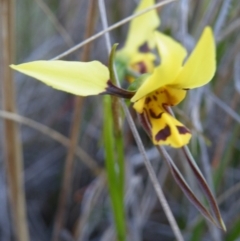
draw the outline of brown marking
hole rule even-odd
[[[127,99],[131,99],[134,96],[135,92],[128,91],[123,89],[119,87],[118,87],[111,82],[111,80],[108,80],[107,85],[107,86],[104,92],[100,93],[100,94],[104,95],[102,94],[108,94],[116,96]]]
[[[182,126],[176,126],[178,130],[179,133],[182,134],[186,134],[191,132],[186,128],[187,127]]]
[[[152,101],[151,97],[147,97],[145,100],[145,104],[147,105],[148,104]]]
[[[171,131],[169,126],[167,124],[165,127],[158,132],[155,136],[155,140],[158,141],[162,140],[164,141],[171,135]]]
[[[146,53],[151,51],[147,43],[145,43],[138,48],[141,53]]]
[[[149,112],[150,116],[155,119],[157,119],[161,118],[161,117],[164,112],[162,112],[157,115],[156,115],[152,109],[150,107]]]
[[[155,92],[158,96],[159,92],[158,91]]]
[[[157,101],[157,97],[154,95],[153,94],[153,98],[156,102]]]
[[[137,63],[137,64],[139,68],[139,72],[142,74],[146,73],[147,72],[147,68],[145,64],[143,63],[145,62],[141,62]]]

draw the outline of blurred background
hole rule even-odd
[[[58,240],[112,241],[116,239],[114,233],[114,222],[104,170],[104,148],[102,138],[103,112],[101,96],[78,99],[71,95],[55,90],[21,74],[9,71],[8,63],[16,64],[41,59],[47,60],[55,57],[90,36],[102,30],[98,2],[93,0],[27,0],[15,1],[1,0],[0,33],[1,37],[0,44],[1,117],[0,186],[0,240],[24,240],[16,237],[21,233],[25,240],[42,241],[54,240],[54,233],[59,235]],[[193,137],[189,146],[192,153],[215,195],[227,228],[227,233],[210,225],[187,199],[174,181],[167,166],[136,120],[147,154],[157,174],[165,195],[185,240],[194,241],[224,240],[229,241],[240,240],[240,125],[239,105],[240,87],[240,5],[238,0],[179,0],[158,9],[161,20],[160,30],[180,41],[191,52],[205,25],[210,25],[213,29],[217,45],[217,71],[213,80],[205,87],[190,91],[182,104],[174,110],[179,119],[191,129]],[[125,181],[125,204],[128,241],[168,241],[175,240],[174,235],[155,193],[144,165],[143,159],[137,147],[126,120],[123,124],[125,146],[124,153],[126,166]],[[82,48],[65,57],[64,60],[100,60],[107,65],[108,57],[104,35],[91,43],[88,50]],[[124,1],[105,0],[108,24],[111,25],[132,14],[138,2],[138,0]],[[202,193],[182,154],[177,150],[166,148],[199,198],[202,199]],[[122,46],[126,38],[128,23],[110,32],[111,44],[118,43]],[[62,206],[60,192],[64,177],[68,180],[65,189],[66,203]],[[18,210],[18,203],[22,208],[17,218],[12,215],[13,210]],[[24,205],[22,201],[24,191],[26,199],[26,217],[24,217]],[[24,229],[23,220],[27,220],[29,236]],[[59,206],[64,207],[65,212],[61,214]],[[76,141],[78,148],[73,151]],[[24,173],[23,184],[20,179]],[[18,183],[21,191],[16,187]]]

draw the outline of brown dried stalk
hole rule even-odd
[[[23,170],[22,149],[20,137],[20,133],[18,124],[10,120],[4,119],[4,133],[3,137],[5,161],[6,167],[6,172],[8,184],[10,207],[16,240],[23,241],[28,241],[29,237],[27,225],[26,208],[23,175]],[[1,65],[1,69],[0,73],[1,77],[2,101],[2,108],[7,111],[12,112],[16,112],[15,101],[15,95],[12,71],[10,70],[9,65],[13,62],[14,48],[14,0],[0,0],[0,28],[1,30],[0,35],[1,49],[0,59]]]
[[[76,95],[75,100],[74,113],[71,126],[70,141],[71,143],[68,152],[65,164],[63,181],[60,193],[58,205],[57,212],[55,219],[53,235],[52,240],[57,241],[59,237],[61,230],[64,225],[66,213],[67,213],[69,196],[70,192],[73,173],[73,169],[75,152],[77,146],[79,134],[80,126],[81,115],[83,102],[83,98]],[[88,23],[85,34],[85,38],[89,38],[93,33],[96,20],[96,6],[93,0],[89,2],[88,14],[86,22]],[[81,61],[87,61],[89,57],[90,47],[91,49],[91,43],[84,45]]]

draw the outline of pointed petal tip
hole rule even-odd
[[[154,9],[150,11],[135,18],[131,21],[125,46],[124,49],[126,54],[129,54],[130,58],[137,52],[138,52],[138,48],[145,42],[148,42],[150,37],[153,32],[160,24],[160,19],[156,10],[157,9]],[[156,2],[153,0],[141,0],[139,4],[134,13],[137,13],[146,9],[147,8],[152,6]],[[141,28],[138,27],[141,26]]]
[[[221,217],[220,219],[219,222],[220,220],[220,225],[223,231],[226,232],[227,230],[226,226],[223,220],[222,219]]]
[[[12,64],[8,66],[11,67],[9,68],[16,69],[16,65]]]
[[[214,36],[213,32],[210,26],[204,27],[204,29],[195,47],[185,63],[182,69],[173,84],[176,87],[186,89],[191,89],[200,87],[208,83],[213,77],[215,73],[216,69],[216,48]]]

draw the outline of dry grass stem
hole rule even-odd
[[[11,213],[16,240],[21,241],[28,241],[29,239],[28,226],[26,212],[25,191],[23,177],[23,161],[21,140],[19,127],[17,123],[7,119],[4,119],[4,132],[3,139],[4,146],[3,150],[6,169],[9,193],[10,205],[9,209]],[[0,75],[2,83],[1,82],[2,96],[2,109],[13,113],[16,112],[15,95],[15,88],[13,78],[12,70],[10,70],[9,65],[13,62],[14,50],[14,43],[15,39],[14,32],[14,14],[15,2],[12,0],[0,0],[0,7],[0,42],[3,47],[0,55],[1,69]]]
[[[71,144],[69,139],[60,133],[54,130],[47,126],[37,122],[33,120],[19,115],[15,113],[0,110],[0,117],[4,119],[10,120],[27,126],[32,128],[38,131],[56,141],[66,147],[69,148]],[[75,151],[75,155],[88,167],[95,176],[99,175],[102,171],[100,167],[97,165],[96,161],[89,156],[82,148],[78,146]]]
[[[59,33],[65,42],[68,46],[68,47],[72,47],[74,44],[74,43],[71,37],[66,30],[57,19],[50,9],[49,8],[47,4],[42,0],[35,0],[36,2],[49,19],[50,21]]]
[[[55,222],[54,227],[53,236],[52,240],[57,241],[59,238],[60,232],[64,226],[66,214],[68,209],[68,202],[71,189],[72,180],[73,174],[73,170],[75,151],[77,147],[81,122],[81,116],[84,99],[80,96],[76,96],[75,98],[74,113],[71,126],[70,140],[70,144],[67,155],[65,163],[64,174],[63,181],[60,193],[58,205]],[[90,37],[94,30],[95,23],[96,17],[91,17],[96,15],[96,7],[93,0],[89,1],[88,13],[86,22],[87,22],[85,37],[86,38]],[[81,59],[81,61],[88,61],[90,51],[91,43],[87,43],[84,47]]]

